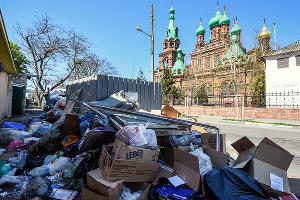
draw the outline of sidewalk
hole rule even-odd
[[[197,120],[198,122],[203,123],[213,124],[226,123],[235,124],[246,125],[265,126],[274,127],[293,128],[299,128],[300,130],[300,119],[299,121],[291,120],[269,119],[255,118],[246,118],[244,121],[236,120],[232,117],[214,116],[206,115],[202,115],[204,116],[194,116]]]

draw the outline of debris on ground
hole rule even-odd
[[[76,102],[81,92],[77,91],[67,103],[63,100],[57,99],[54,94],[51,98],[51,106],[43,115],[32,117],[31,121],[23,124],[5,122],[0,129],[0,199],[76,199],[89,200],[98,199],[145,200],[170,199],[174,200],[249,199],[274,199],[295,197],[300,194],[296,188],[300,181],[287,178],[287,171],[293,158],[291,154],[267,138],[263,139],[259,145],[255,146],[246,136],[232,144],[234,148],[239,154],[235,161],[227,153],[224,145],[225,135],[220,133],[218,128],[211,125],[177,119],[179,115],[171,116],[165,110],[165,116],[152,114],[145,112],[138,112],[139,106],[134,94],[125,96],[123,91],[112,95],[104,100],[87,103]]]

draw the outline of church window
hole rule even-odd
[[[216,31],[214,31],[213,33],[214,37],[214,41],[216,38]]]
[[[222,86],[222,94],[223,96],[227,96],[228,94],[228,84],[226,83],[225,82]]]
[[[168,48],[168,43],[166,42],[165,44],[165,48]]]
[[[278,58],[277,63],[278,68],[288,68],[289,66],[289,58],[281,58],[283,59],[279,59]]]
[[[177,41],[175,46],[177,50],[179,47],[179,43]]]
[[[174,42],[170,42],[170,47],[173,47],[174,44],[172,43]]]
[[[300,56],[296,56],[296,66],[300,66]]]
[[[168,67],[169,63],[168,64],[168,59],[165,59],[164,62],[164,68],[166,69]]]
[[[230,95],[235,95],[236,90],[235,92],[236,89],[235,88],[235,84],[232,82],[230,85],[229,91],[230,89],[229,93],[230,91]]]
[[[220,56],[218,55],[216,55],[215,60],[215,64],[218,64],[220,61]]]
[[[220,28],[218,31],[218,39],[220,39],[220,34],[221,36],[220,32]]]
[[[198,72],[202,71],[201,70],[201,67],[202,63],[201,62],[201,58],[199,58],[198,61]]]
[[[210,69],[210,57],[207,57],[206,60],[206,69]]]
[[[210,85],[209,88],[209,93],[208,91],[209,96],[213,96],[214,94],[214,90],[213,86]]]

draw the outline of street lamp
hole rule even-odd
[[[151,38],[151,60],[152,76],[152,82],[154,82],[154,38],[153,23],[154,21],[153,16],[154,18],[153,11],[153,4],[151,4],[151,12],[152,12],[151,16],[152,20],[151,19],[152,25],[152,33],[151,35],[145,32],[141,29],[138,27],[136,27],[136,30],[143,33]]]

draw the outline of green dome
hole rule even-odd
[[[182,75],[184,70],[184,63],[182,61],[182,49],[180,47],[177,49],[177,53],[176,62],[175,61],[174,65],[172,69],[172,72],[176,75]]]
[[[241,32],[242,28],[241,30],[241,26],[240,28],[237,24],[235,24],[232,29],[231,31],[231,35],[234,35]]]
[[[230,18],[228,18],[224,13],[224,15],[219,22],[220,25],[227,24],[229,25],[230,23]]]
[[[215,16],[209,21],[209,25],[211,29],[213,27],[219,25],[219,21],[221,20],[223,16],[220,14],[219,10],[217,10],[217,12]]]
[[[204,35],[205,33],[205,29],[203,27],[201,22],[200,25],[196,31],[196,33],[197,35],[202,34]]]

